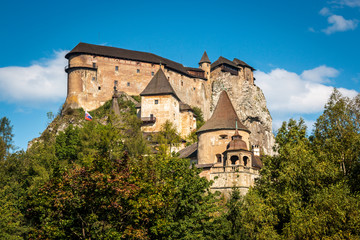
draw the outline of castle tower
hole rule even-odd
[[[232,139],[228,145],[226,151],[225,150],[226,158],[226,163],[224,163],[225,166],[240,165],[245,167],[249,167],[252,166],[252,152],[248,150],[248,147],[245,141],[242,140],[242,136],[239,133],[237,129],[236,129],[235,133],[232,137]]]
[[[205,71],[205,78],[209,79],[210,77],[211,61],[210,61],[208,56],[205,50],[203,54],[203,55],[199,63],[199,68]]]
[[[259,177],[259,170],[262,166],[260,156],[254,157],[253,152],[249,150],[249,140],[250,132],[240,121],[225,90],[220,95],[217,105],[212,116],[198,131],[198,147],[197,151],[198,157],[198,163],[197,167],[202,168],[201,176],[213,181],[213,185],[211,186],[211,190],[216,191],[221,191],[224,195],[229,196],[233,187],[237,187],[242,195],[245,195],[250,187],[254,184],[256,178]]]
[[[142,122],[143,122],[142,131],[147,132],[159,132],[166,121],[171,121],[182,137],[189,135],[192,130],[196,129],[196,120],[193,111],[189,105],[183,103],[178,96],[165,75],[162,69],[160,68],[140,95],[141,97],[141,107],[140,114]]]
[[[199,141],[198,144],[198,164],[219,164],[223,165],[225,162],[225,158],[224,153],[227,149],[228,143],[230,142],[230,138],[233,134],[236,129],[237,129],[236,122],[238,123],[238,129],[239,133],[242,137],[242,141],[246,143],[247,149],[249,145],[249,139],[250,131],[241,123],[239,119],[228,95],[226,91],[223,91],[220,95],[217,105],[212,116],[197,132]]]

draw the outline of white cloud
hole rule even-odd
[[[354,30],[357,26],[358,24],[358,20],[355,19],[351,20],[346,20],[343,16],[337,15],[330,15],[327,20],[330,25],[331,23],[331,25],[327,27],[328,28],[321,30],[325,33],[329,35],[336,32],[342,32],[350,30]]]
[[[339,73],[336,69],[324,66],[322,66],[309,70],[305,70],[301,75],[278,68],[268,73],[259,71],[255,73],[256,83],[263,91],[266,97],[270,111],[289,115],[310,114],[322,112],[324,106],[333,90],[333,87],[322,84],[322,83],[327,82],[329,78],[336,77]],[[357,91],[340,88],[338,90],[346,96],[353,97],[357,95]]]
[[[28,104],[54,102],[64,99],[65,101],[66,93],[67,78],[63,68],[67,64],[67,60],[64,57],[67,51],[54,52],[54,58],[42,60],[40,63],[35,63],[28,67],[11,66],[0,68],[0,101],[14,102]]]
[[[333,78],[338,76],[339,75],[339,71],[333,68],[323,65],[316,68],[310,70],[306,70],[301,74],[301,78],[306,81],[317,82],[319,83],[330,82],[330,79],[328,78]]]
[[[352,7],[360,7],[360,0],[337,0],[335,1],[334,2],[334,3],[347,6]]]
[[[319,15],[326,16],[327,16],[331,14],[330,10],[326,7],[325,7],[321,9],[319,13],[321,14]]]

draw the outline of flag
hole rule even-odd
[[[86,111],[85,112],[85,120],[91,121],[92,120],[92,116]]]

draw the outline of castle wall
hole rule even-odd
[[[182,137],[187,137],[191,132],[196,130],[196,119],[194,116],[193,112],[189,111],[182,111],[180,115],[180,132],[179,132]]]
[[[143,91],[160,67],[160,65],[149,63],[107,57],[91,55],[92,54],[82,54],[80,55],[74,55],[69,58],[68,83],[68,89],[67,104],[76,107],[82,107],[87,110],[92,110],[98,108],[105,102],[112,98],[114,85],[116,82],[117,90],[125,92],[130,95],[138,95]],[[179,97],[183,102],[192,106],[196,106],[202,109],[205,120],[210,117],[209,107],[211,98],[211,88],[205,79],[193,78],[180,73],[167,69],[164,72]]]
[[[182,74],[181,74],[168,69],[164,72],[175,91],[181,100],[182,101],[193,107],[195,106],[200,108],[203,113],[205,121],[210,117],[209,105],[211,100],[211,88],[210,84],[206,80],[198,78],[192,78]]]
[[[212,164],[217,162],[216,154],[221,154],[225,151],[227,146],[235,132],[235,130],[217,130],[219,131],[204,132],[199,134],[198,137],[199,141],[198,142],[198,164]],[[239,133],[249,149],[249,133],[241,130],[240,129]],[[227,137],[223,139],[222,135],[226,135]]]
[[[158,96],[142,96],[141,101],[141,118],[149,118],[152,113],[156,120],[154,123],[149,123],[142,126],[142,132],[159,132],[162,126],[167,120],[171,121],[176,129],[180,129],[180,117],[179,104],[178,100],[171,95],[162,95]],[[157,99],[158,104],[154,104]]]
[[[238,166],[229,166],[227,167],[212,167],[210,171],[211,172],[207,172],[209,175],[208,179],[214,181],[211,187],[211,191],[220,191],[227,196],[231,193],[232,187],[236,186],[239,190],[242,195],[245,195],[250,187],[254,185],[255,179],[259,177],[259,171],[248,167]]]

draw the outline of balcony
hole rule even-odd
[[[145,124],[148,123],[155,123],[156,121],[156,117],[152,116],[148,117],[141,117],[141,121]]]
[[[66,73],[70,73],[69,72],[74,70],[81,69],[92,70],[97,71],[98,66],[95,64],[91,65],[85,64],[79,65],[81,64],[70,64],[66,66],[65,67],[64,69]]]
[[[237,69],[226,65],[222,65],[221,68],[222,71],[224,72],[228,72],[232,75],[238,75],[238,71]]]

